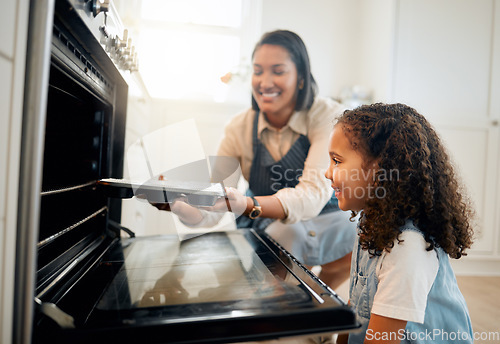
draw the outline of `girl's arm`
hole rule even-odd
[[[407,321],[382,316],[372,313],[370,319],[364,342],[366,344],[384,343],[385,344],[399,344],[403,338],[405,333],[404,330],[406,326]]]

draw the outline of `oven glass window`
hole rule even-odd
[[[125,262],[96,308],[103,310],[113,310],[186,304],[215,303],[232,302],[231,308],[251,309],[255,307],[261,307],[263,303],[274,303],[310,301],[310,297],[301,287],[297,279],[290,274],[284,265],[275,260],[259,256],[259,251],[248,239],[244,231],[235,231],[210,233],[180,242],[177,236],[166,236],[143,238],[137,238],[124,250]]]

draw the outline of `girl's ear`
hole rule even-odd
[[[300,90],[302,90],[304,86],[304,79],[301,79],[299,83],[298,88]]]

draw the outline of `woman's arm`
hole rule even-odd
[[[254,205],[253,201],[251,198],[244,195],[236,189],[231,187],[226,189],[226,194],[227,200],[218,200],[214,206],[203,208],[207,210],[217,212],[224,212],[231,210],[237,216],[244,215],[248,215],[251,211]],[[284,219],[286,215],[279,199],[273,195],[268,196],[256,196],[255,198],[261,206],[262,210],[261,216],[263,217],[277,219]]]
[[[269,196],[259,196],[254,198],[258,201],[262,208],[262,212],[261,216],[263,217],[277,219],[282,219],[286,218],[286,214],[280,201],[276,196],[273,195]],[[250,198],[251,205],[253,208],[253,203]]]
[[[349,334],[345,333],[347,334],[342,334],[338,335],[336,343],[339,344],[347,344],[348,342],[348,340]]]
[[[382,316],[372,313],[370,319],[364,342],[366,344],[373,344],[377,343],[390,344],[399,344],[404,337],[405,332],[404,331],[407,321]]]
[[[155,207],[160,210],[169,211],[177,215],[182,222],[189,226],[194,226],[200,223],[204,218],[204,217],[200,210],[194,207],[189,205],[185,199],[180,198],[171,203],[150,203]]]
[[[276,194],[283,206],[285,213],[289,213],[286,219],[286,223],[292,223],[303,220],[312,218],[318,215],[328,201],[332,197],[333,191],[330,185],[330,181],[326,179],[325,174],[329,164],[328,143],[333,124],[334,115],[339,111],[338,104],[318,98],[307,114],[301,114],[302,117],[295,117],[291,119],[297,122],[290,125],[307,128],[307,134],[310,144],[308,154],[305,161],[302,175],[299,179],[299,183],[293,188],[286,188],[279,190]]]

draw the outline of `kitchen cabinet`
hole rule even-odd
[[[25,64],[29,0],[3,2],[0,14],[0,149],[0,286],[0,343],[12,343],[14,284],[15,266],[11,262],[15,262],[15,248],[17,217],[17,192],[19,172],[20,146]]]
[[[15,33],[16,20],[17,2],[15,1],[7,1],[2,3],[2,11],[0,11],[0,41],[2,42],[0,45],[0,53],[11,58],[14,54],[14,42],[15,35],[12,33]]]
[[[448,0],[437,1],[421,0],[417,1],[397,1],[394,50],[392,101],[408,103],[428,118],[440,134],[475,205],[478,217],[476,240],[467,257],[454,262],[457,273],[472,274],[497,274],[500,269],[500,219],[498,215],[500,204],[500,175],[499,171],[500,155],[500,46],[500,1]]]
[[[7,234],[5,228],[6,216],[6,209],[7,193],[5,192],[7,183],[8,139],[8,132],[7,130],[10,117],[9,111],[11,102],[9,88],[9,84],[11,80],[6,78],[0,82],[0,190],[2,190],[0,193],[0,261],[4,262],[4,257],[8,254],[6,245],[7,239]],[[3,298],[9,296],[4,287],[7,283],[9,274],[0,267],[0,342],[4,342],[3,339],[8,337],[8,331],[2,327],[6,322],[4,319],[5,313],[2,313],[4,303],[8,303]],[[0,75],[4,75],[8,76],[12,75],[12,66],[11,62],[4,58],[0,57]],[[11,309],[11,305],[8,305],[8,309]]]
[[[7,149],[8,145],[8,130],[9,116],[2,115],[0,118],[0,160],[2,163],[0,166],[0,190],[5,190],[7,171],[7,165],[8,153]],[[0,114],[9,114],[10,105],[11,101],[10,96],[10,85],[6,82],[2,82],[0,85]],[[8,76],[12,75],[12,64],[6,59],[0,58],[0,75],[4,75]],[[3,224],[5,217],[5,201],[6,196],[3,191],[0,195],[0,203],[3,207],[0,207],[0,218]]]

